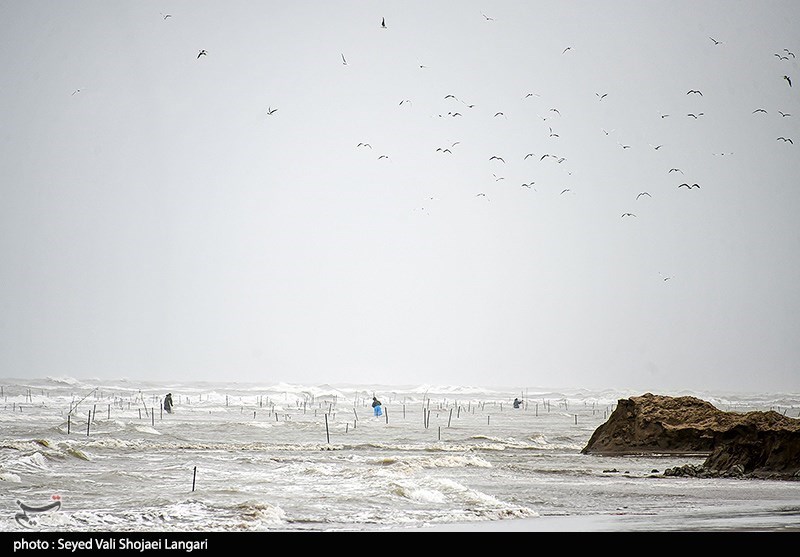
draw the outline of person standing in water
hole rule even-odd
[[[382,414],[382,405],[380,401],[375,397],[373,397],[372,406],[374,412],[374,416],[381,416]]]
[[[173,402],[171,393],[168,393],[165,397],[164,399],[163,406],[166,411],[171,414],[172,412]]]

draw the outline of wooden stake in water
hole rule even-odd
[[[192,493],[193,492],[195,491],[196,476],[197,468],[195,465],[193,472]]]
[[[438,440],[441,440],[441,426],[439,426],[438,429]]]
[[[326,433],[327,443],[330,444],[330,439],[328,421],[327,414],[325,414],[325,419]]]
[[[388,424],[388,409],[384,409],[385,421],[386,424]]]
[[[574,416],[574,422],[576,426],[578,422],[578,416],[576,413]]]
[[[448,424],[447,427],[450,428],[452,416],[453,410],[451,407],[448,420]]]
[[[87,435],[88,437],[90,432],[91,414],[91,410],[88,415],[87,424]]]
[[[110,421],[110,406],[112,405],[108,404],[107,411],[107,416]]]
[[[71,415],[68,415],[68,424],[67,433],[70,434],[71,422]]]
[[[154,426],[154,413],[155,412],[151,413],[151,422],[153,428]]]

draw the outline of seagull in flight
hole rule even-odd
[[[639,197],[645,196],[652,197],[648,192],[640,192],[636,197],[637,201]]]
[[[527,154],[526,154],[523,160],[525,160],[530,157],[536,155],[533,153],[529,153]]]
[[[359,143],[358,143],[357,147],[366,147],[372,149],[372,147],[370,144],[361,142]]]
[[[701,96],[703,96],[702,92],[698,90],[690,90],[687,92],[687,96],[689,94],[698,94]]]
[[[602,95],[599,93],[595,93],[599,98],[601,100],[608,95],[606,94],[608,93],[603,93]]]
[[[785,142],[789,142],[789,143],[793,144],[793,143],[792,139],[783,137],[778,137],[777,140],[781,140]]]
[[[378,158],[378,160],[385,159],[383,158],[388,159],[390,158],[386,155],[380,155]]]
[[[632,213],[626,212],[627,213],[623,213],[621,216],[621,217],[625,218],[623,217],[629,216],[636,217],[636,215]]]
[[[495,182],[496,181],[504,180],[506,178],[502,177],[499,177],[495,174],[493,172],[493,177],[495,178]]]
[[[791,80],[789,76],[788,75],[784,75],[783,77],[788,83],[791,88],[792,85]]]
[[[695,188],[700,188],[700,186],[696,183],[692,183],[694,184],[690,185],[687,183],[683,183],[678,186],[679,187],[686,187],[689,189]]]
[[[549,137],[559,137],[559,135],[553,132],[552,127],[549,127]]]
[[[795,58],[796,57],[794,53],[790,51],[789,50],[789,49],[784,48],[783,50],[788,54],[786,55],[793,57],[791,58]]]
[[[527,93],[523,99],[528,98],[533,96],[540,97],[540,95],[535,93],[530,92],[532,93]]]
[[[705,114],[702,112],[696,113],[698,114],[689,113],[686,115],[696,119]]]
[[[767,112],[766,110],[762,108],[758,108],[752,112],[754,114],[759,112],[764,113],[766,114]]]
[[[529,183],[525,183],[521,184],[521,187],[525,187],[531,189],[533,185],[536,182],[533,182]]]
[[[709,39],[713,41],[714,45],[718,45],[721,44],[721,41],[719,41],[712,37],[709,37]]]
[[[631,147],[630,145],[626,145],[618,142],[618,143],[623,149],[627,149]]]
[[[348,65],[346,60],[343,54],[341,54],[342,60],[342,64],[344,65]]]
[[[504,159],[501,157],[497,156],[493,156],[488,159],[490,160],[499,160],[504,163],[505,163]]]
[[[200,50],[197,56],[198,60],[201,56],[207,55],[207,51],[205,49],[201,49],[203,50]]]
[[[560,194],[561,195],[568,192],[571,192],[571,189],[567,188],[566,188],[562,190]]]
[[[653,150],[657,150],[660,149],[663,145],[661,144],[657,145],[653,145],[651,144],[649,145],[655,149]]]
[[[500,116],[504,116],[506,115],[502,112],[498,112],[494,114],[494,117]]]
[[[566,53],[567,51],[571,50],[572,47],[570,46],[566,47],[562,52],[562,54]]]
[[[385,19],[386,18],[382,18],[381,27],[385,29],[387,28],[386,26]]]
[[[271,115],[275,113],[277,110],[278,109],[273,109],[270,107],[269,106],[267,113],[267,115]]]
[[[488,21],[494,21],[494,18],[490,17],[485,14],[482,13],[483,17]]]
[[[788,60],[789,58],[788,56],[784,56],[778,53],[775,53],[773,54],[779,58],[779,60]]]
[[[788,117],[792,115],[789,113],[785,113],[779,110],[779,114],[783,117]]]
[[[680,169],[676,168],[672,168],[667,172],[670,173],[674,171],[681,172],[679,173],[683,174],[683,171]]]
[[[166,14],[162,16],[165,21],[168,17],[169,18],[173,16],[170,14]]]
[[[479,193],[475,195],[477,196],[475,197],[484,196],[485,198],[486,194],[484,193]]]

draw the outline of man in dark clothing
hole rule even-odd
[[[381,402],[375,397],[373,397],[372,406],[374,413],[375,416],[381,416],[382,414]]]
[[[513,403],[513,407],[516,409],[520,408],[520,407],[522,404],[522,400],[515,398]]]
[[[171,393],[169,393],[165,396],[163,405],[165,410],[169,413],[172,413],[173,402]]]

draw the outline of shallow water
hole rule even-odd
[[[594,518],[598,528],[625,531],[775,531],[800,529],[800,481],[664,477],[665,468],[703,462],[704,456],[605,457],[579,454],[596,428],[607,419],[617,400],[644,393],[527,390],[523,409],[513,410],[511,400],[522,393],[494,389],[418,386],[332,386],[142,383],[49,379],[24,383],[5,379],[0,424],[0,531],[85,531],[355,531],[461,527],[468,523],[482,529],[527,528],[541,518]],[[659,393],[696,395],[723,410],[742,411],[775,409],[794,417],[800,408],[800,396],[759,394]],[[52,501],[60,496],[61,508],[19,518],[20,503],[41,507]],[[384,403],[384,416],[374,417],[369,405],[374,392]],[[173,392],[175,413],[161,412],[160,401],[167,392]]]

